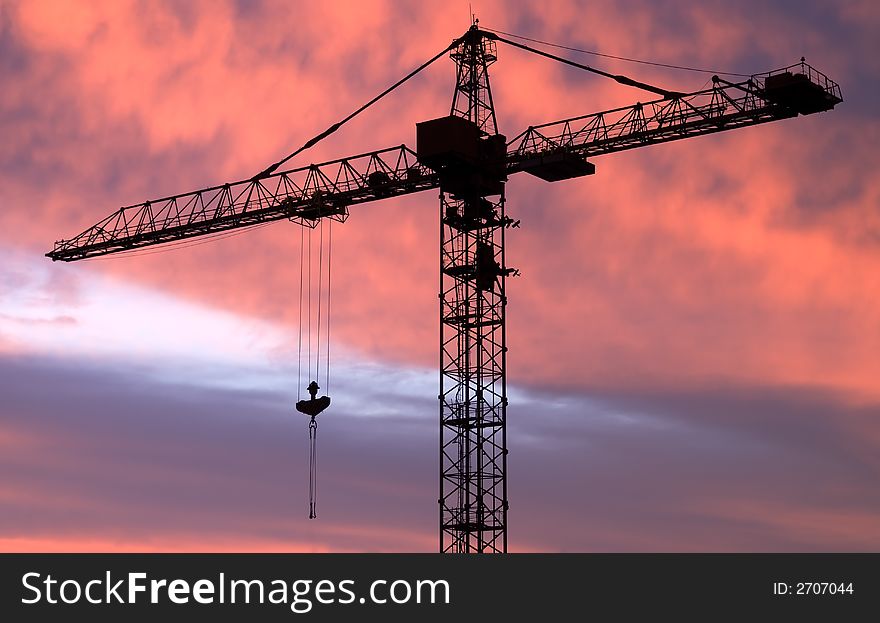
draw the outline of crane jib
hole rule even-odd
[[[72,239],[59,241],[47,256],[55,260],[72,261],[157,245],[287,218],[309,226],[323,216],[340,219],[347,206],[439,187],[438,175],[418,163],[415,152],[402,146],[251,179],[122,208]],[[718,80],[711,89],[530,127],[509,143],[506,165],[508,174],[524,171],[550,182],[593,174],[596,168],[584,159],[643,146],[728,130],[831,109],[842,100],[839,85],[804,62],[735,83]]]

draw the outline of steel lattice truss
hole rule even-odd
[[[478,41],[465,40],[452,51],[451,58],[456,62],[456,85],[452,105],[451,115],[474,121],[481,130],[488,134],[497,134],[497,124],[489,81],[488,67],[497,60],[496,42],[488,38],[482,38]]]
[[[124,207],[70,240],[58,241],[49,256],[53,259],[70,261],[230,230],[287,218],[301,225],[314,227],[322,217],[343,221],[348,217],[348,206],[439,187],[439,180],[434,172],[418,164],[416,154],[405,146],[395,147],[282,172],[263,178],[232,183]]]
[[[797,116],[798,111],[768,100],[764,86],[768,77],[791,72],[808,77],[811,83],[821,87],[832,102],[841,98],[839,85],[802,61],[795,65],[751,77],[739,83],[727,82],[716,78],[711,88],[672,98],[658,100],[543,124],[530,127],[510,141],[508,147],[508,172],[513,173],[523,169],[523,164],[537,158],[545,158],[563,152],[587,158],[639,147],[744,127]]]
[[[480,198],[461,201],[444,195],[441,201],[441,364],[440,387],[441,421],[441,552],[506,552],[507,497],[506,484],[506,384],[505,283],[504,232],[510,221],[504,216],[504,201],[493,202]]]
[[[497,167],[498,185],[489,190],[472,181],[480,167],[456,165],[453,157],[450,170],[441,171],[441,267],[440,317],[441,329],[440,386],[440,552],[507,552],[506,419],[506,375],[505,278],[511,272],[505,267],[504,231],[512,222],[504,215],[504,166]],[[472,31],[451,54],[457,68],[451,115],[467,119],[484,135],[498,134],[489,79],[488,68],[496,59],[495,42]],[[502,137],[500,156],[505,154]],[[495,202],[487,196],[497,194]]]

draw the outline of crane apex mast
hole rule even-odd
[[[488,67],[497,60],[496,44],[493,35],[479,29],[476,18],[474,23],[460,40],[459,44],[451,51],[450,56],[456,64],[456,82],[450,115],[457,116],[474,122],[480,130],[488,134],[497,134],[497,124],[488,75]]]

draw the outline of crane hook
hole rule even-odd
[[[307,388],[311,399],[298,401],[295,408],[300,412],[310,416],[309,427],[309,447],[310,451],[309,472],[309,519],[315,519],[317,514],[315,510],[317,489],[316,476],[316,448],[317,426],[316,417],[330,405],[330,398],[326,395],[318,398],[317,393],[320,388],[316,381],[312,380]]]
[[[331,400],[327,395],[317,398],[317,393],[320,388],[314,379],[308,386],[307,389],[311,397],[307,400],[301,400],[296,403],[296,410],[313,418],[325,410],[330,404]]]

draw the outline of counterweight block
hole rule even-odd
[[[485,135],[474,122],[454,115],[417,123],[417,157],[421,164],[439,173],[442,189],[456,196],[485,196],[501,194],[506,177],[506,138],[503,134]]]
[[[841,99],[818,84],[811,81],[808,76],[802,73],[794,73],[786,71],[767,76],[764,82],[764,95],[768,101],[782,105],[804,115],[831,110]]]

